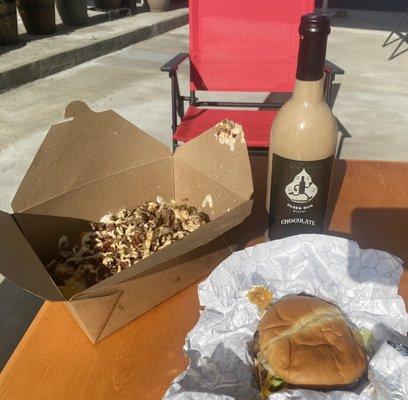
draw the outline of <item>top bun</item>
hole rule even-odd
[[[359,337],[348,324],[339,309],[330,303],[317,298],[305,296],[290,296],[277,301],[266,312],[259,323],[259,349],[261,358],[267,362],[269,370],[289,384],[310,388],[330,389],[351,384],[357,381],[364,373],[367,367],[367,360],[364,348]]]

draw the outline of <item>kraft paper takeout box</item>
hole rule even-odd
[[[71,313],[93,342],[100,340],[208,273],[231,253],[220,235],[237,225],[249,215],[252,205],[250,198],[253,190],[250,166],[246,145],[238,139],[232,152],[227,144],[218,143],[212,129],[178,148],[174,156],[168,148],[111,110],[98,113],[91,111],[85,103],[76,100],[67,106],[65,116],[73,119],[52,126],[19,188],[12,203],[14,214],[0,213],[0,250],[2,255],[0,272],[20,287],[49,301],[65,301]],[[116,212],[124,208],[133,208],[148,200],[155,200],[158,195],[165,200],[188,198],[191,203],[209,214],[212,221],[185,237],[119,273],[66,300],[56,286],[44,267],[56,254],[58,238],[66,234],[73,244],[78,241],[80,233],[89,229],[89,221],[97,221],[108,212]]]

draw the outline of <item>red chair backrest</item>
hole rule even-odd
[[[294,84],[299,42],[298,28],[301,15],[314,11],[314,0],[189,0],[191,90],[271,92],[291,92]]]

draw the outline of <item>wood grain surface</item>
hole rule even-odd
[[[186,334],[195,324],[199,315],[199,308],[196,285],[192,285],[117,332],[95,345],[91,343],[80,329],[62,304],[45,303],[3,371],[0,380],[0,400],[7,400],[146,400],[160,400],[171,382],[188,364],[181,350]],[[386,250],[408,262],[408,163],[353,161],[337,161],[331,192],[329,233],[357,240],[361,246]],[[261,158],[252,159],[255,188],[255,205],[253,215],[236,231],[231,233],[231,238],[239,237],[240,247],[262,241],[264,225],[265,160]],[[408,300],[408,277],[405,271],[400,287],[401,294]]]

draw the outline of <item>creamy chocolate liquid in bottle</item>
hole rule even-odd
[[[323,231],[331,175],[337,139],[337,128],[335,119],[324,99],[324,71],[327,37],[330,32],[330,23],[327,16],[314,14],[302,15],[299,29],[300,43],[295,87],[292,96],[276,115],[271,130],[268,166],[267,208],[269,213],[268,226],[268,236],[271,240],[301,233],[318,233]]]

